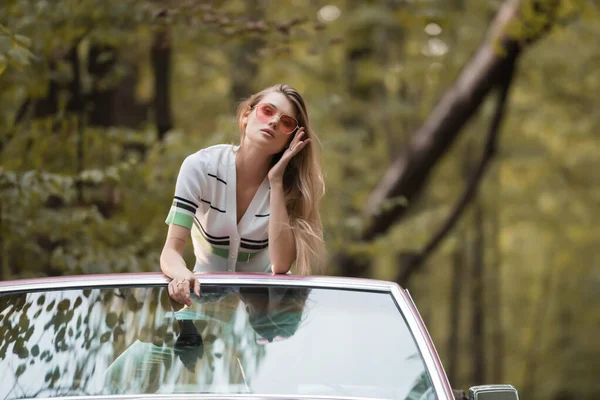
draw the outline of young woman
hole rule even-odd
[[[169,226],[166,241],[160,258],[161,270],[172,279],[168,287],[170,296],[179,303],[191,305],[190,288],[199,296],[200,283],[186,266],[182,254],[191,234],[196,260],[194,271],[264,272],[287,273],[294,263],[298,274],[320,273],[324,255],[323,233],[318,205],[325,191],[318,150],[318,140],[311,128],[305,103],[300,94],[288,85],[277,85],[259,92],[240,104],[237,115],[241,137],[239,146],[215,145],[190,155],[183,162],[177,180],[174,199],[166,222]]]

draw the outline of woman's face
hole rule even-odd
[[[246,139],[251,143],[264,149],[270,154],[276,154],[282,151],[290,141],[297,127],[297,116],[293,104],[283,93],[277,92],[269,92],[245,115],[246,129]]]

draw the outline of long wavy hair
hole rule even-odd
[[[319,274],[324,273],[325,250],[322,224],[320,216],[320,202],[324,194],[325,188],[320,159],[320,142],[311,127],[305,103],[300,94],[287,84],[278,84],[253,95],[239,104],[237,111],[237,118],[239,129],[241,134],[240,143],[244,142],[246,126],[243,122],[244,115],[262,99],[267,93],[276,92],[283,93],[293,105],[296,111],[299,127],[303,127],[305,132],[304,138],[311,138],[311,143],[291,159],[284,173],[283,184],[287,211],[296,246],[296,258],[295,265],[296,273],[300,275]],[[272,166],[278,162],[286,149],[272,157]]]

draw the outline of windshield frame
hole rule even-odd
[[[317,276],[274,275],[259,273],[254,274],[212,273],[195,273],[204,285],[230,285],[285,286],[350,290],[387,293],[391,294],[397,308],[409,327],[429,374],[438,399],[443,400],[453,400],[453,394],[442,364],[428,331],[409,292],[393,282],[369,279]],[[15,280],[0,282],[0,294],[93,288],[128,287],[165,287],[170,280],[162,273],[132,273],[97,275],[85,275]],[[222,398],[219,396],[208,394],[193,396],[199,398]],[[138,396],[134,398],[154,398],[149,395]],[[253,398],[268,398],[260,395]],[[105,398],[115,398],[115,396],[109,396]],[[230,398],[239,396],[224,396]]]

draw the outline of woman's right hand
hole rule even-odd
[[[176,275],[168,285],[168,292],[170,297],[177,302],[191,307],[192,303],[190,293],[190,289],[193,288],[195,296],[200,297],[200,282],[191,271],[187,270],[189,273],[180,274]]]
[[[168,230],[167,237],[160,259],[161,270],[167,276],[173,279],[168,285],[168,291],[169,295],[175,302],[191,306],[190,290],[192,287],[196,296],[200,296],[200,284],[193,273],[187,267],[183,257],[185,246],[190,235],[190,229],[174,224],[170,224]]]

